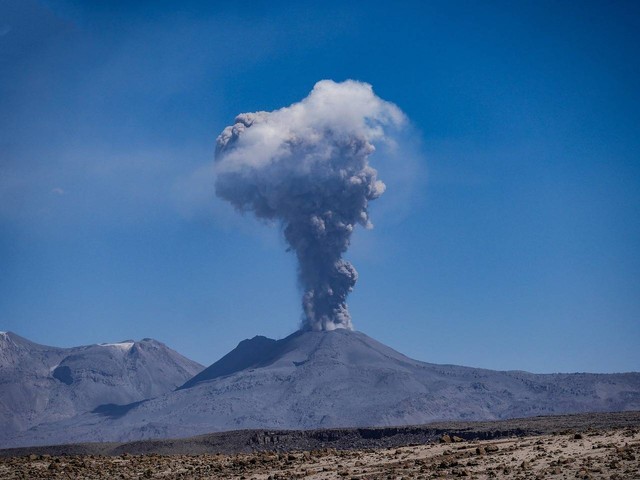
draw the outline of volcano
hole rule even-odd
[[[535,374],[519,371],[496,371],[450,365],[437,365],[413,360],[359,332],[339,329],[327,332],[297,332],[281,340],[274,340],[259,336],[242,342],[231,352],[172,392],[129,405],[105,406],[71,419],[36,427],[13,438],[11,446],[92,441],[124,441],[154,438],[175,438],[217,431],[244,429],[305,429],[331,427],[353,427],[419,424],[439,420],[485,420],[584,412],[640,410],[640,373],[600,374]]]

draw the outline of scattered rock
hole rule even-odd
[[[581,469],[576,473],[575,477],[577,478],[586,480],[590,478],[588,471],[585,469]]]
[[[468,477],[469,475],[468,471],[464,469],[453,469],[452,472],[453,475],[460,477]]]
[[[467,478],[537,480],[601,479],[618,480],[637,479],[640,463],[637,459],[640,445],[636,438],[626,438],[621,430],[601,430],[595,429],[584,442],[565,442],[567,435],[555,437],[547,433],[536,437],[515,437],[482,441],[477,439],[454,447],[447,443],[417,444],[412,445],[399,443],[392,448],[364,448],[357,450],[340,450],[324,448],[307,451],[299,448],[294,451],[258,451],[248,454],[222,455],[141,455],[121,454],[117,456],[81,455],[54,456],[45,461],[43,456],[28,451],[17,457],[0,457],[0,478],[4,480],[55,480],[112,478],[123,480],[159,479],[170,480],[209,480],[213,478],[232,478],[238,480],[252,480],[260,478],[274,480],[313,478],[373,479],[377,480]],[[548,451],[541,453],[541,445],[547,446]],[[592,449],[592,445],[603,445],[597,449]],[[450,434],[451,443],[455,443],[454,436]]]

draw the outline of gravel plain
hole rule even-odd
[[[491,422],[442,424],[403,428],[423,429],[439,436],[423,443],[407,443],[409,436],[399,430],[393,433],[393,429],[351,429],[326,431],[321,447],[306,449],[293,449],[302,437],[293,434],[308,434],[314,432],[289,432],[296,441],[287,443],[286,436],[272,443],[259,441],[273,436],[259,436],[283,432],[231,432],[182,440],[125,444],[93,444],[46,447],[6,450],[0,452],[0,479],[204,479],[273,480],[301,478],[318,479],[416,479],[461,478],[486,479],[502,478],[519,479],[640,479],[640,411],[614,414],[589,414]],[[224,448],[212,446],[212,437],[237,440]],[[251,453],[215,453],[214,450],[247,450],[250,445]],[[102,453],[77,454],[80,447]],[[353,446],[354,432],[359,432],[361,440]],[[190,444],[198,453],[184,453]],[[136,454],[125,451],[140,451],[144,446],[149,452]],[[201,453],[204,444],[209,445],[210,453]],[[249,445],[237,441],[241,438],[248,439]],[[368,447],[362,437],[370,438]]]

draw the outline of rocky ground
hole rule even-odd
[[[94,455],[72,455],[56,456],[35,453],[19,456],[0,457],[0,478],[5,479],[118,479],[215,479],[219,478],[269,480],[299,478],[322,479],[421,479],[454,478],[492,479],[497,478],[522,479],[640,479],[640,428],[636,426],[611,428],[601,427],[536,435],[516,436],[490,440],[467,440],[452,434],[442,434],[436,442],[399,447],[340,450],[333,448],[286,452],[266,451],[238,454],[161,455],[157,454],[134,455],[127,453],[116,456]]]

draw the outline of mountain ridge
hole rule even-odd
[[[190,388],[198,383],[234,373],[256,365],[256,362],[263,363],[265,358],[273,351],[281,340],[275,340],[261,335],[257,335],[250,339],[243,340],[230,352],[179,387],[178,389]]]
[[[65,348],[38,344],[12,332],[0,332],[0,441],[41,424],[64,420],[92,410],[105,403],[125,404],[160,395],[172,390],[200,371],[203,367],[172,350],[161,342],[151,339],[89,345]]]
[[[576,373],[535,374],[518,371],[497,371],[450,365],[438,365],[414,360],[369,337],[360,331],[337,330],[329,332],[297,332],[281,340],[258,337],[240,342],[236,348],[176,390],[118,410],[116,415],[109,411],[86,413],[64,421],[37,427],[12,439],[11,446],[88,441],[127,441],[158,438],[176,438],[221,431],[244,429],[308,429],[412,425],[441,421],[490,420],[584,412],[640,410],[640,373],[602,374]],[[243,359],[247,351],[253,354]]]

